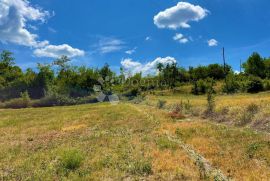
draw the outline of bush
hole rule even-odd
[[[251,75],[247,81],[246,88],[246,89],[248,93],[257,93],[261,91],[263,91],[263,85],[262,80],[258,77],[252,76]]]
[[[75,150],[68,150],[64,151],[61,155],[61,164],[64,169],[69,170],[75,170],[80,167],[81,164],[83,160],[83,156],[79,151],[74,149]]]
[[[141,94],[141,90],[137,87],[132,87],[134,88],[131,88],[124,92],[122,95],[129,98],[130,100],[136,97]]]
[[[236,93],[240,88],[240,86],[236,79],[236,78],[233,74],[229,74],[231,75],[228,75],[226,79],[226,83],[223,85],[222,90],[224,93],[233,94],[231,93]]]
[[[64,95],[59,95],[55,94],[53,95],[49,95],[45,97],[40,99],[33,102],[32,106],[35,107],[44,107],[59,106],[63,106],[74,105],[82,103],[86,103],[89,101],[82,99],[84,98],[71,98]]]
[[[158,100],[157,105],[158,110],[159,109],[163,109],[165,107],[166,101],[162,100]]]
[[[263,87],[264,91],[270,91],[270,80],[264,80],[263,83]]]
[[[0,101],[0,108],[5,108],[5,104]]]
[[[195,81],[193,85],[192,92],[194,95],[198,95],[205,94],[207,89],[207,85],[205,81],[203,80],[198,80],[200,81]]]
[[[34,107],[47,107],[56,106],[58,104],[57,99],[55,96],[47,96],[38,100],[35,100],[32,105]]]
[[[240,118],[240,120],[238,124],[240,126],[246,125],[247,124],[251,122],[255,115],[256,114],[259,112],[259,106],[255,104],[251,103],[253,104],[248,105],[242,114]]]
[[[213,79],[209,78],[210,79],[203,80],[199,80],[194,82],[192,89],[192,94],[197,95],[202,95],[207,93],[208,89],[212,89],[215,83],[215,81]]]
[[[7,102],[6,101],[4,107],[7,108],[17,109],[30,107],[31,106],[31,102],[30,98],[28,94],[28,92],[23,92],[25,93],[21,93],[21,98],[19,98],[13,99]]]
[[[209,87],[207,91],[207,108],[206,113],[208,114],[212,114],[214,112],[215,106],[215,100],[214,95],[213,82]]]

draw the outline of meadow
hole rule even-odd
[[[234,111],[244,111],[246,106],[250,104],[258,105],[258,109],[251,122],[245,125],[229,124],[225,121],[218,122],[211,118],[206,118],[198,114],[206,108],[206,96],[196,96],[166,93],[148,94],[141,102],[121,102],[117,105],[112,105],[108,103],[104,103],[45,108],[5,109],[0,110],[0,180],[231,180],[266,180],[270,178],[270,144],[269,129],[257,129],[253,125],[253,121],[259,121],[260,116],[266,118],[269,113],[270,96],[268,92],[254,95],[243,94],[231,96],[216,95],[215,101],[217,112],[223,111],[225,107],[229,107],[228,117],[233,116]],[[188,105],[180,112],[185,116],[180,119],[172,118],[169,113],[174,104]],[[167,101],[162,108],[156,106],[161,99]]]

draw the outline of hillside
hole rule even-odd
[[[255,131],[248,128],[229,126],[211,121],[187,114],[184,119],[171,119],[167,109],[159,109],[143,102],[136,104],[122,102],[116,106],[106,103],[65,107],[39,108],[32,108],[16,110],[0,110],[0,175],[2,180],[140,180],[206,180],[210,179],[265,180],[270,177],[270,138],[268,133]],[[161,97],[152,97],[147,100],[153,103]],[[269,99],[261,101],[269,105]],[[166,97],[169,102],[174,100]],[[226,98],[224,103],[230,101]],[[191,98],[191,104],[195,104]],[[232,102],[237,99],[231,99]]]

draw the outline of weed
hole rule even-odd
[[[159,137],[156,141],[156,143],[159,148],[159,149],[163,150],[164,149],[170,149],[175,150],[177,148],[177,144],[169,140],[167,137],[163,136],[161,137]]]
[[[129,169],[130,173],[137,175],[150,175],[152,172],[152,166],[150,162],[142,160],[143,161],[136,161],[131,164]]]
[[[175,131],[175,134],[178,136],[176,137],[181,137],[183,135],[180,129],[178,127]]]
[[[248,105],[242,114],[240,118],[240,120],[238,124],[240,126],[246,125],[247,124],[253,121],[251,120],[254,118],[255,114],[257,114],[259,110],[259,106],[253,103],[249,104],[251,105]]]
[[[83,160],[83,156],[81,152],[77,150],[73,149],[68,149],[70,150],[66,150],[62,152],[61,157],[61,165],[62,165],[64,169],[69,170],[75,170],[80,167],[81,164]]]
[[[250,113],[250,114],[254,114],[258,113],[259,109],[259,106],[253,103],[251,103],[251,104],[247,106],[246,111]]]

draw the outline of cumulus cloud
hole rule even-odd
[[[184,35],[180,33],[177,33],[173,38],[173,40],[178,41],[180,43],[184,44],[188,42],[189,41],[188,38],[184,37]]]
[[[97,47],[97,51],[102,54],[106,54],[114,52],[117,52],[121,50],[125,47],[125,42],[122,41],[122,40],[114,38],[108,37],[104,37],[100,39],[98,44]]]
[[[209,12],[208,10],[203,8],[200,6],[191,4],[187,2],[179,2],[176,6],[172,7],[160,12],[155,16],[154,17],[154,24],[159,28],[167,28],[171,29],[184,28],[189,28],[190,26],[188,23],[191,21],[197,21],[201,20],[206,17]]]
[[[208,46],[213,47],[214,46],[218,46],[218,41],[214,39],[211,39],[207,41],[208,45]]]
[[[129,58],[125,59],[124,58],[121,62],[121,66],[122,65],[126,72],[130,73],[133,75],[137,73],[143,72],[142,73],[143,75],[156,74],[158,73],[157,69],[157,65],[160,63],[164,64],[165,65],[175,63],[177,62],[175,58],[169,56],[164,58],[159,57],[152,61],[148,62],[144,64],[140,63],[139,61],[135,61]]]
[[[31,6],[28,0],[0,0],[0,42],[5,43],[12,43],[16,44],[36,48],[33,53],[37,56],[51,57],[55,58],[59,55],[66,55],[70,57],[79,56],[85,55],[83,54],[85,53],[81,50],[73,48],[70,46],[65,44],[61,45],[49,45],[49,40],[39,41],[38,39],[38,35],[30,32],[28,28],[32,29],[36,31],[39,29],[35,26],[28,23],[30,22],[39,21],[43,23],[45,22],[47,18],[51,16],[49,12],[45,11],[40,8]]]
[[[35,47],[40,46],[40,44],[44,44],[44,42],[37,41],[38,36],[35,34],[33,34],[26,29],[26,23],[29,21],[39,21],[44,22],[49,15],[49,11],[43,11],[42,9],[31,7],[28,1],[18,0],[0,0],[0,41],[4,43],[9,42],[21,45]]]
[[[66,44],[62,44],[64,45],[48,45],[42,48],[41,48],[34,50],[34,55],[36,55],[38,57],[46,57],[57,58],[63,55],[65,55],[71,58],[74,57],[80,56],[84,56],[85,52],[81,50],[74,48]]]

